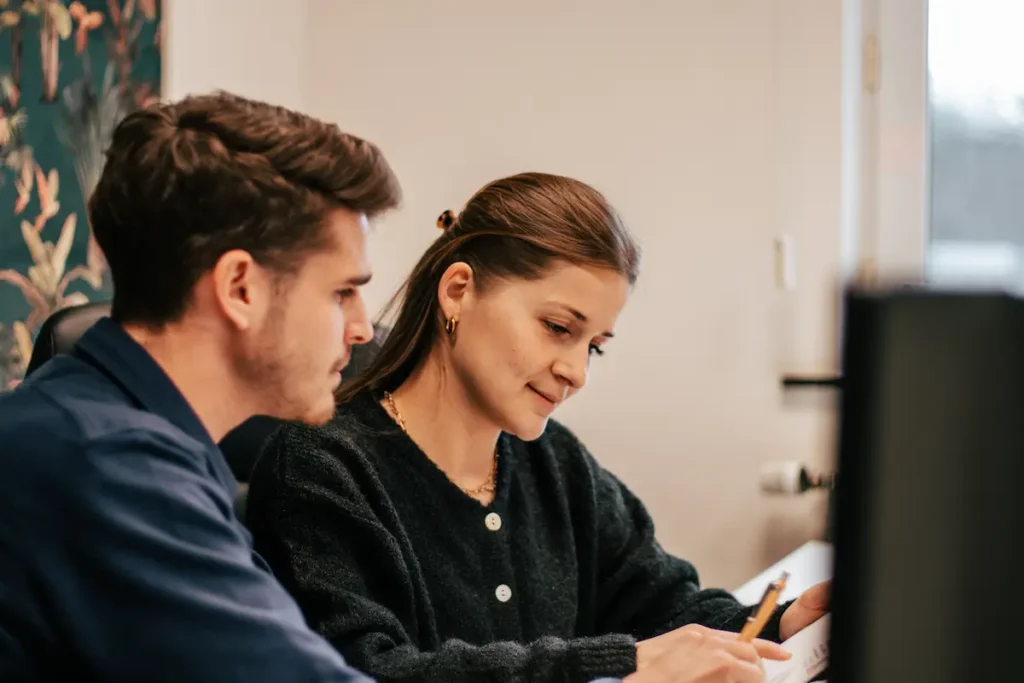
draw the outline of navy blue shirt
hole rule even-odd
[[[9,683],[40,680],[154,682],[367,681],[306,625],[298,608],[252,549],[251,538],[232,512],[236,482],[221,453],[183,396],[148,353],[115,322],[104,318],[85,334],[71,355],[54,358],[11,393],[0,396],[0,682]]]

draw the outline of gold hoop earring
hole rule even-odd
[[[448,335],[453,335],[455,331],[458,321],[455,316],[451,316],[446,322],[445,326],[445,330]]]

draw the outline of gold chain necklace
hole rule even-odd
[[[498,450],[496,445],[491,469],[488,476],[487,480],[479,486],[472,488],[466,488],[450,479],[462,492],[472,497],[485,494],[494,493],[496,489],[496,483],[498,460]],[[396,406],[393,395],[389,392],[385,391],[384,396],[390,411],[404,433],[408,436],[409,434],[405,421],[401,413]]]

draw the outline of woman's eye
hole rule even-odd
[[[589,352],[591,356],[595,354],[599,356],[603,356],[605,352],[599,346],[595,344],[591,344],[589,347]]]
[[[550,330],[553,333],[557,335],[564,335],[569,334],[568,328],[558,324],[546,321],[545,324]]]

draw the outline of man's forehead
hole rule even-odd
[[[369,224],[365,216],[342,209],[332,211],[325,230],[329,236],[323,248],[311,256],[310,261],[318,268],[341,282],[350,282],[356,285],[364,283],[369,279],[371,272],[366,241],[366,236]]]
[[[326,231],[341,241],[356,239],[364,239],[369,230],[369,220],[365,214],[355,212],[342,208],[334,208],[326,215]]]

